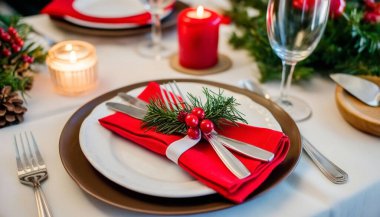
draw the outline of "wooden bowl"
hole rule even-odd
[[[373,107],[366,105],[343,89],[341,86],[337,85],[335,95],[337,106],[342,116],[349,124],[358,129],[362,131],[376,136],[380,136],[380,107]],[[362,76],[362,78],[375,82],[376,84],[380,86],[380,77],[374,76]]]

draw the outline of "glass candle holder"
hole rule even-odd
[[[73,40],[71,41],[64,41],[55,45],[49,50],[46,62],[56,91],[61,94],[66,95],[78,95],[93,89],[97,84],[97,60],[95,47],[87,42]]]

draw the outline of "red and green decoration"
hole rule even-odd
[[[28,41],[27,36],[33,30],[30,26],[20,21],[19,17],[8,17],[0,16],[0,88],[0,128],[13,124],[19,123],[23,121],[23,116],[27,109],[23,106],[24,100],[24,93],[32,88],[33,80],[33,71],[31,67],[33,63],[43,63],[47,54],[42,47]]]
[[[380,3],[373,0],[331,0],[330,9],[330,16],[323,36],[315,51],[306,59],[298,63],[294,73],[294,80],[300,80],[310,78],[313,74],[318,73],[324,75],[337,72],[358,75],[369,75],[380,76],[380,64],[377,63],[380,58]],[[236,48],[247,50],[256,62],[261,74],[261,79],[263,82],[276,79],[281,79],[281,61],[272,50],[267,36],[266,27],[266,12],[268,0],[230,0],[232,7],[228,14],[232,19],[238,30],[230,37],[230,43]],[[293,6],[313,4],[314,0],[293,0]],[[252,17],[250,12],[253,8],[258,9],[260,16]]]
[[[167,109],[165,103],[160,99],[152,100],[148,106],[148,111],[144,118],[143,123],[144,121],[143,127],[150,129],[154,129],[158,132],[166,134],[187,134],[190,138],[195,139],[199,138],[201,133],[208,135],[216,128],[221,128],[225,125],[235,125],[239,122],[247,123],[242,116],[244,115],[235,108],[239,105],[234,97],[227,97],[223,95],[223,91],[214,92],[204,87],[203,92],[206,100],[204,104],[201,99],[196,97],[192,94],[188,94],[189,103],[181,102],[174,106],[173,104],[172,109]]]

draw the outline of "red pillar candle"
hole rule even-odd
[[[197,9],[193,8],[189,8],[182,11],[178,16],[178,29],[179,51],[179,64],[186,68],[197,69],[203,69],[213,67],[218,61],[218,44],[219,26],[222,18],[216,13],[210,10],[204,9],[201,5]]]

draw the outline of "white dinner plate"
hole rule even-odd
[[[84,15],[93,17],[106,19],[115,18],[124,18],[141,15],[147,13],[147,11],[144,6],[141,0],[75,0],[72,5],[73,9],[79,13]],[[134,28],[142,25],[141,24],[132,22],[120,23],[98,22],[94,22],[80,19],[67,15],[62,18],[71,23],[81,26],[93,28],[104,29],[119,29]],[[173,9],[167,9],[160,18],[163,19],[170,15]]]
[[[112,18],[129,17],[139,15],[147,12],[141,0],[75,0],[72,5],[75,10],[80,13],[84,15],[101,18]]]
[[[114,113],[105,106],[106,101],[97,106],[87,118],[82,123],[79,136],[80,145],[84,154],[93,167],[109,179],[118,184],[131,190],[141,193],[161,197],[180,198],[202,196],[215,193],[213,190],[205,186],[193,178],[171,161],[115,134],[104,128],[99,124],[98,119]],[[269,111],[246,96],[225,90],[223,95],[232,96],[241,104],[237,107],[244,115],[250,125],[269,128],[276,130],[281,131],[281,127]],[[206,87],[214,91],[219,91],[218,87],[186,82],[187,83],[179,83],[181,88],[197,96],[202,96],[202,87]],[[143,89],[139,88],[128,93],[137,96]],[[115,97],[108,101],[118,102],[122,102],[121,98]]]
[[[62,18],[65,20],[70,23],[85,27],[100,29],[115,29],[113,30],[123,29],[134,28],[150,24],[151,23],[144,24],[144,25],[133,23],[110,23],[94,22],[82,20],[71,16],[66,15]],[[172,13],[172,10],[168,10],[164,12],[164,13],[161,17],[161,19],[164,19]]]

